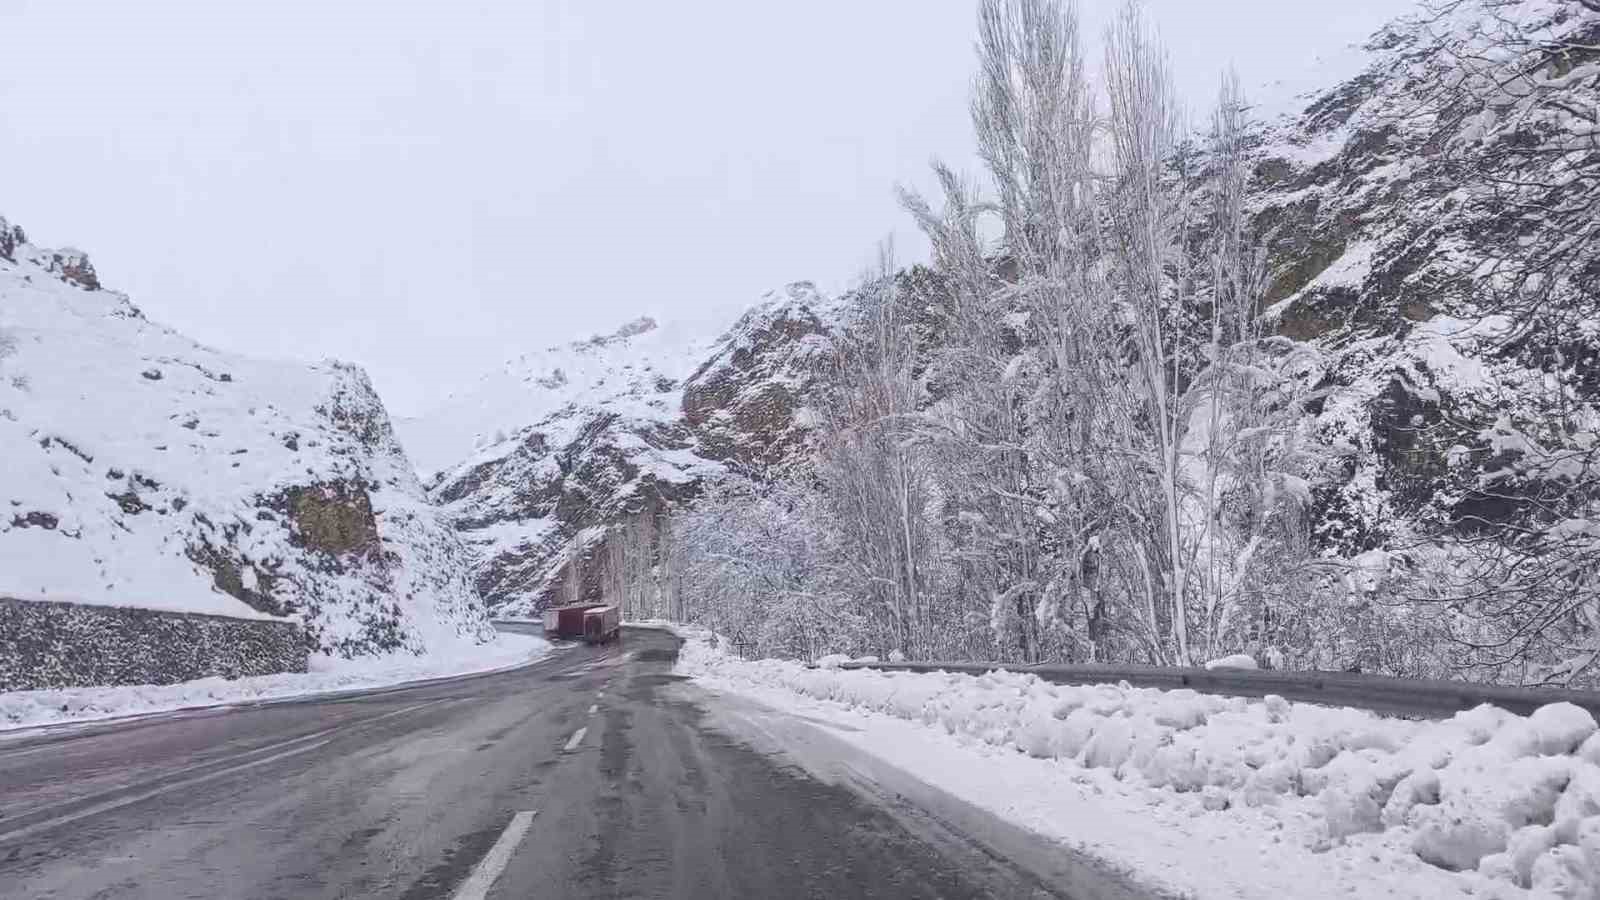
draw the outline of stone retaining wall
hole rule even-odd
[[[234,677],[307,671],[309,649],[302,629],[296,623],[49,601],[27,601],[0,596],[0,692],[120,684],[168,684],[211,676]]]

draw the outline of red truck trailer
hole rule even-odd
[[[620,632],[620,609],[615,606],[603,606],[587,610],[583,618],[583,639],[589,643],[604,643],[618,636]]]
[[[614,606],[597,603],[579,603],[549,609],[544,612],[544,628],[548,636],[561,638],[580,639],[592,643],[605,642],[618,635],[620,628],[620,610]]]
[[[583,637],[584,631],[583,616],[588,610],[598,608],[604,605],[597,603],[578,603],[547,609],[544,613],[544,628],[548,636],[574,639]]]

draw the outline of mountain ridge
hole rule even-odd
[[[477,559],[478,587],[497,614],[528,615],[559,599],[600,596],[606,573],[603,550],[609,533],[632,518],[657,519],[696,494],[704,480],[719,478],[731,468],[759,468],[779,463],[805,441],[804,397],[817,373],[811,363],[826,350],[826,335],[838,306],[804,281],[769,294],[716,336],[639,317],[613,332],[515,358],[479,381],[467,415],[405,421],[400,427],[410,440],[429,441],[429,432],[462,431],[464,421],[475,420],[473,452],[431,478],[428,492],[459,527]],[[519,424],[488,426],[507,413],[524,418]],[[509,387],[509,393],[493,396],[493,386]]]

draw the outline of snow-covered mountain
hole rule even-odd
[[[457,534],[430,504],[364,371],[335,361],[316,365],[261,361],[205,347],[147,319],[124,295],[102,289],[85,254],[36,248],[18,228],[0,222],[0,595],[243,617],[297,616],[317,649],[346,656],[400,649],[423,652],[449,642],[484,639],[491,632],[469,577],[466,552]]]
[[[722,335],[640,318],[612,333],[517,357],[427,415],[398,422],[401,437],[425,470],[440,469],[430,479],[429,495],[445,509],[474,553],[478,588],[498,614],[528,614],[560,597],[590,596],[599,591],[604,572],[598,551],[615,524],[634,516],[656,516],[733,467],[765,467],[784,458],[804,441],[803,396],[818,373],[835,305],[805,282],[769,294]]]
[[[396,418],[395,427],[426,481],[478,454],[505,443],[519,429],[579,408],[604,408],[635,421],[670,421],[677,416],[676,391],[713,345],[716,334],[671,323],[663,326],[651,317],[641,317],[608,334],[526,353],[481,376],[476,382],[420,416]]]

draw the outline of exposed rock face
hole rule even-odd
[[[782,294],[746,312],[684,385],[682,405],[684,419],[697,435],[702,452],[715,459],[730,461],[747,470],[766,471],[783,465],[803,447],[808,428],[803,410],[807,394],[824,374],[832,349],[830,335],[836,310],[819,295],[812,283],[791,284]]]
[[[93,267],[80,252],[36,249],[16,228],[0,225],[0,456],[0,591],[26,602],[60,600],[262,620],[286,615],[300,621],[310,649],[350,656],[388,650],[425,651],[442,643],[486,638],[490,631],[461,540],[427,498],[364,371],[334,361],[313,366],[267,362],[221,353],[148,321],[122,295],[100,289]]]
[[[1543,186],[1571,184],[1570,161],[1561,154],[1530,153],[1517,163],[1516,185],[1497,181],[1486,160],[1506,147],[1477,136],[1483,121],[1472,92],[1441,93],[1442,72],[1482,51],[1479,43],[1507,28],[1541,42],[1556,33],[1588,43],[1600,33],[1600,16],[1561,0],[1533,0],[1519,4],[1474,0],[1455,7],[1445,19],[1395,22],[1368,43],[1369,63],[1362,73],[1313,97],[1302,113],[1267,129],[1253,182],[1257,228],[1269,238],[1272,282],[1269,294],[1279,334],[1317,346],[1322,356],[1301,377],[1331,393],[1306,425],[1307,437],[1334,450],[1337,460],[1318,493],[1315,534],[1323,551],[1345,555],[1401,545],[1433,527],[1470,528],[1484,516],[1502,521],[1512,506],[1481,491],[1480,478],[1492,457],[1482,436],[1502,414],[1527,422],[1545,417],[1538,385],[1554,359],[1594,366],[1600,346],[1596,330],[1574,329],[1565,347],[1543,347],[1506,340],[1519,324],[1496,314],[1497,282],[1531,243],[1553,241],[1528,223],[1530,205],[1550,202]],[[1600,272],[1600,241],[1573,247],[1573,270]],[[1571,102],[1593,104],[1594,77],[1570,84]],[[1582,288],[1549,304],[1578,310]],[[1546,121],[1509,140],[1533,142]],[[1571,73],[1570,58],[1548,62]]]
[[[407,440],[427,444],[440,430],[464,431],[461,410],[479,410],[514,399],[503,417],[475,422],[479,452],[438,476],[429,494],[444,507],[477,557],[476,586],[499,614],[529,615],[554,602],[599,596],[605,577],[606,542],[622,522],[638,517],[651,518],[696,495],[705,479],[720,477],[729,467],[764,469],[798,455],[808,434],[803,399],[826,357],[834,306],[804,282],[769,295],[719,338],[709,341],[697,335],[664,337],[653,319],[640,319],[613,333],[515,360],[436,416],[406,424]],[[520,424],[513,419],[519,407],[537,414]]]
[[[598,595],[602,574],[597,566],[607,527],[634,513],[692,496],[701,478],[717,470],[715,464],[695,454],[691,432],[672,423],[642,422],[601,410],[572,410],[555,421],[532,426],[496,455],[450,474],[434,491],[477,556],[476,582],[479,590],[499,612],[528,614],[559,599],[589,599]]]
[[[281,502],[291,523],[294,539],[300,545],[335,559],[349,555],[363,555],[379,549],[380,541],[368,491],[363,483],[331,483],[293,487],[283,493]]]
[[[25,234],[19,226],[12,226],[4,218],[0,216],[0,257],[9,262],[16,262],[15,256],[18,245],[27,245],[27,240]]]
[[[22,263],[42,270],[46,273],[68,283],[90,291],[97,291],[101,289],[97,274],[87,255],[83,252],[72,248],[52,249],[38,248],[29,243],[22,227],[12,225],[0,215],[0,259],[13,263]]]

